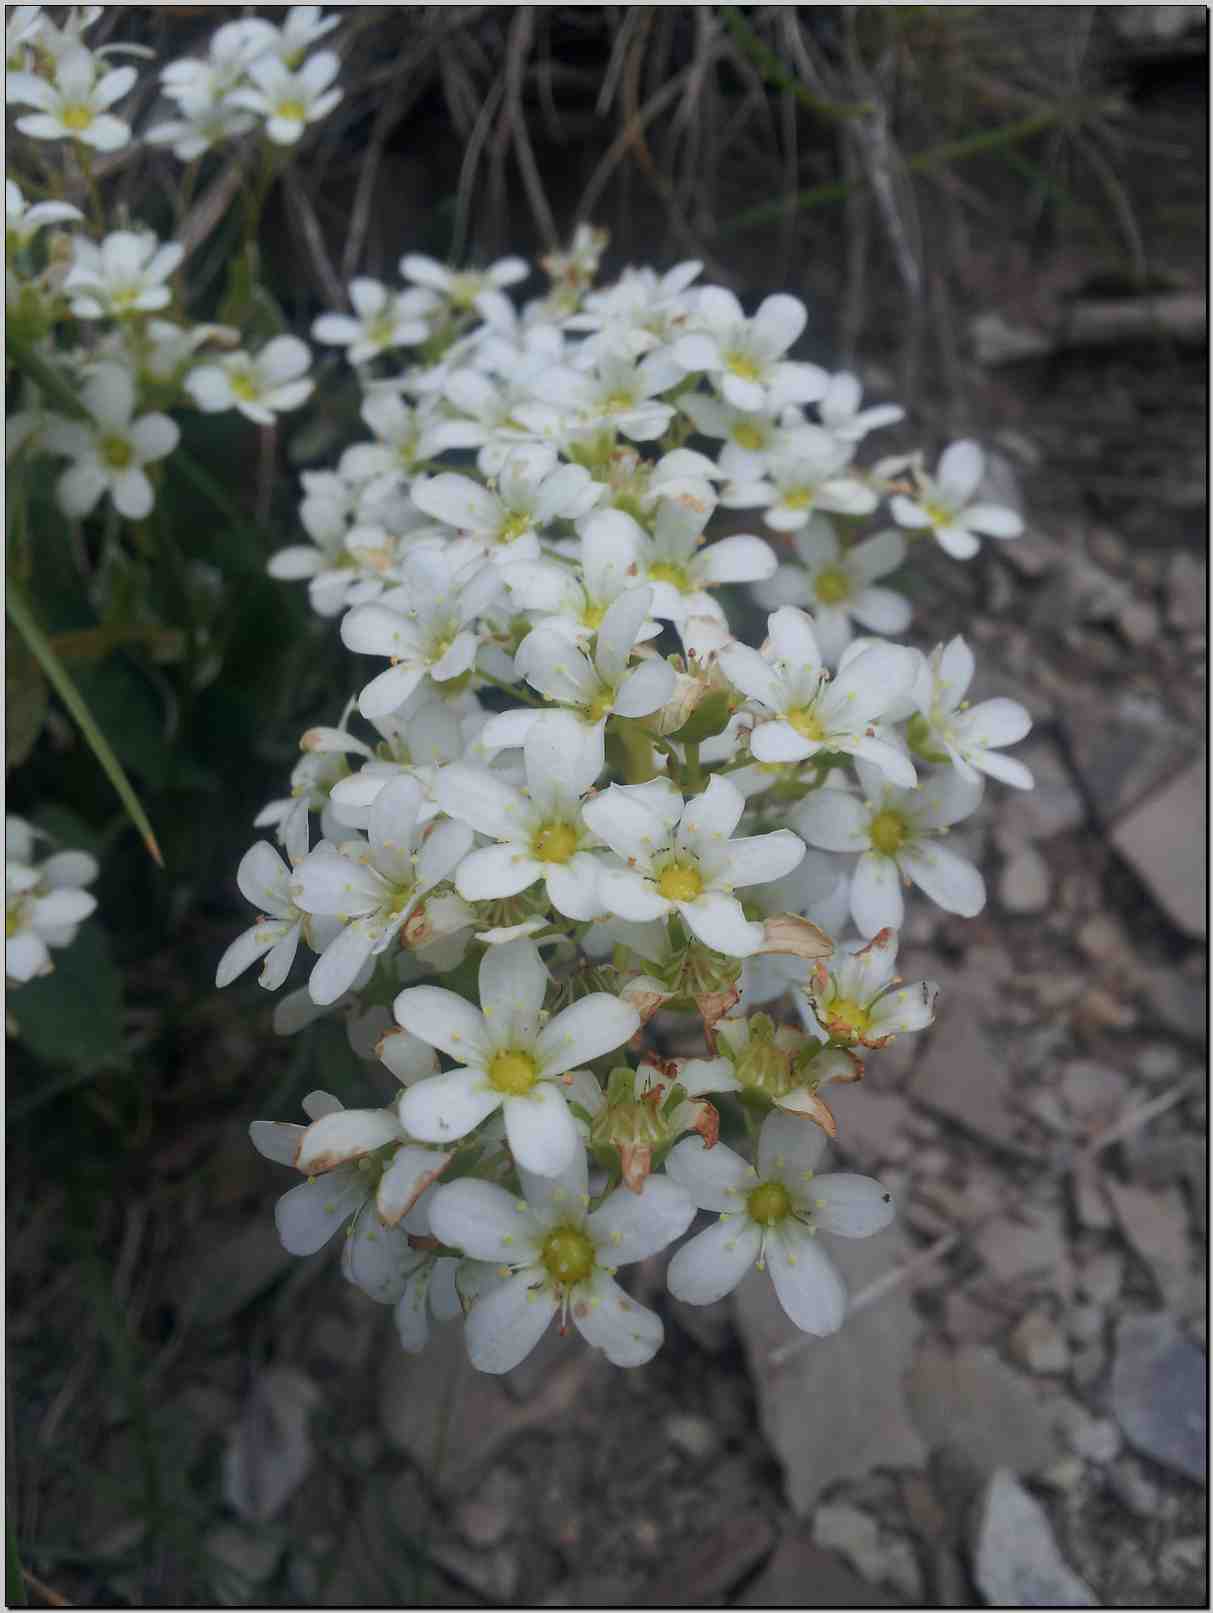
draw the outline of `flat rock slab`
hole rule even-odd
[[[958,1123],[972,1134],[995,1143],[1014,1146],[1019,1122],[1008,1102],[1010,1075],[1006,1062],[996,1057],[993,1047],[977,1022],[974,1002],[958,997],[946,1001],[940,1019],[931,1030],[929,1044],[915,1071],[909,1090],[912,1098],[934,1112]]]
[[[1174,722],[1166,709],[1158,702],[1127,694],[1111,705],[1101,699],[1077,695],[1060,714],[1069,740],[1070,752],[1096,817],[1105,828],[1113,825],[1190,760],[1195,748],[1190,734]]]
[[[1203,756],[1118,822],[1110,837],[1118,852],[1133,868],[1173,922],[1184,934],[1201,940],[1207,936],[1206,893],[1207,865],[1206,849],[1207,827],[1206,819],[1207,757]]]
[[[910,1301],[908,1286],[896,1289],[848,1319],[839,1333],[820,1339],[800,1333],[782,1312],[768,1274],[754,1270],[734,1295],[736,1322],[744,1342],[759,1403],[763,1432],[783,1467],[789,1504],[799,1516],[811,1512],[823,1491],[839,1479],[860,1477],[877,1468],[922,1467],[927,1452],[908,1417],[901,1380],[911,1361],[920,1326]],[[828,1252],[841,1271],[852,1296],[893,1269],[907,1250],[905,1236],[896,1225],[869,1239],[829,1239]],[[785,1346],[796,1347],[773,1363],[770,1355]],[[809,1602],[783,1605],[823,1605]]]
[[[1164,1304],[1176,1312],[1185,1313],[1194,1290],[1184,1197],[1175,1186],[1155,1190],[1119,1181],[1108,1175],[1105,1186],[1127,1240],[1149,1269]]]
[[[1051,1422],[1041,1402],[1038,1387],[1003,1364],[992,1348],[976,1347],[954,1353],[933,1344],[921,1352],[906,1383],[911,1417],[923,1441],[932,1448],[958,1455],[975,1474],[984,1477],[1001,1468],[1028,1475],[1046,1469],[1061,1455]]]
[[[997,804],[998,833],[1010,841],[1039,842],[1081,827],[1086,822],[1086,809],[1059,749],[1048,739],[1034,738],[1016,749],[1015,756],[1032,770],[1035,783],[1034,790],[1015,793]]]
[[[815,1608],[897,1606],[897,1602],[855,1574],[840,1557],[805,1540],[793,1538],[784,1541],[764,1571],[736,1605],[741,1606]]]
[[[974,1549],[974,1576],[986,1605],[998,1607],[1096,1607],[1100,1604],[1088,1585],[1077,1576],[1062,1557],[1043,1509],[1022,1487],[1010,1472],[999,1470],[990,1477],[981,1505]]]
[[[1181,1332],[1174,1318],[1166,1313],[1124,1319],[1118,1328],[1112,1382],[1112,1409],[1129,1443],[1139,1452],[1166,1467],[1204,1485],[1207,1481],[1207,1356]]]

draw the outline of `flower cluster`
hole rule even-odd
[[[817,1233],[866,1237],[889,1223],[894,1206],[878,1181],[816,1168],[837,1124],[824,1088],[862,1078],[865,1058],[933,1021],[936,986],[894,973],[907,884],[953,914],[975,915],[986,901],[980,873],[943,838],[980,805],[985,775],[1025,788],[1032,778],[1002,750],[1028,730],[1027,713],[1007,699],[966,703],[974,660],[960,637],[928,655],[888,639],[909,625],[910,604],[884,583],[928,530],[949,555],[1020,531],[1015,514],[980,500],[983,460],[974,443],[952,444],[933,476],[916,455],[859,463],[865,437],[902,417],[895,405],[864,406],[858,381],[791,357],[807,316],[795,297],[771,296],[752,315],[692,263],[595,285],[604,237],[587,229],[548,263],[549,290],[519,306],[509,294],[531,271],[513,257],[471,274],[406,254],[395,285],[357,279],[346,311],[320,316],[313,337],[344,352],[362,388],[366,438],[303,479],[303,541],[273,556],[271,574],[300,581],[368,671],[335,725],[307,731],[288,797],[270,803],[238,880],[258,916],[220,963],[222,985],[260,959],[263,986],[283,987],[301,954],[307,981],[282,998],[274,1022],[285,1031],[334,1010],[396,1084],[383,1108],[351,1111],[312,1093],[305,1125],[254,1124],[256,1146],[305,1177],[278,1204],[285,1246],[307,1254],[345,1225],[344,1274],[395,1313],[404,1348],[422,1349],[433,1324],[465,1317],[469,1357],[482,1371],[509,1371],[559,1316],[620,1366],[643,1364],[661,1345],[662,1321],[616,1282],[616,1269],[669,1248],[703,1211],[716,1217],[673,1254],[670,1291],[693,1304],[716,1301],[757,1265],[797,1327],[822,1335],[843,1324],[846,1290]],[[726,605],[744,602],[769,611],[757,646],[733,636]],[[703,1056],[668,1055],[683,1015],[702,1023]],[[711,536],[717,509],[752,512],[754,531]]]
[[[88,852],[64,849],[38,860],[38,841],[48,837],[21,818],[10,814],[5,820],[5,866],[6,908],[5,979],[18,985],[54,970],[49,950],[67,947],[74,941],[80,924],[96,910],[96,900],[85,888],[96,880],[100,867]]]

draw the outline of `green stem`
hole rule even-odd
[[[703,788],[703,776],[699,754],[699,743],[687,741],[684,745],[683,781],[688,792],[693,795],[701,792]]]
[[[154,861],[163,869],[163,857],[146,813],[117,757],[102,733],[62,662],[37,624],[18,584],[11,577],[7,583],[5,609],[50,683],[76,722],[106,775],[109,779]]]
[[[13,361],[37,386],[44,393],[74,418],[87,419],[91,417],[70,382],[52,365],[25,343],[13,341],[9,346],[9,352]]]
[[[491,685],[508,694],[513,698],[523,703],[536,708],[541,708],[545,705],[542,700],[535,697],[520,687],[510,684],[482,670],[477,668],[474,675],[478,679]]]

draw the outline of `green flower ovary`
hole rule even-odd
[[[544,1240],[540,1256],[541,1262],[553,1279],[560,1285],[569,1286],[587,1279],[593,1271],[596,1261],[595,1248],[589,1237],[577,1227],[566,1226],[553,1230]]]

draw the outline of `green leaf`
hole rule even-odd
[[[49,693],[46,679],[31,652],[19,635],[9,635],[5,647],[5,715],[6,767],[11,769],[20,765],[31,753],[44,725],[49,702]]]
[[[23,1608],[28,1605],[25,1582],[14,1530],[11,1518],[6,1518],[6,1602],[10,1607]],[[16,1498],[10,1493],[10,1506]]]
[[[51,1065],[70,1065],[76,1069],[125,1066],[127,1059],[122,1023],[122,981],[112,956],[109,939],[101,925],[91,922],[83,926],[72,946],[52,951],[53,972],[8,992],[8,1016],[16,1023],[20,1037],[37,1057]]]

